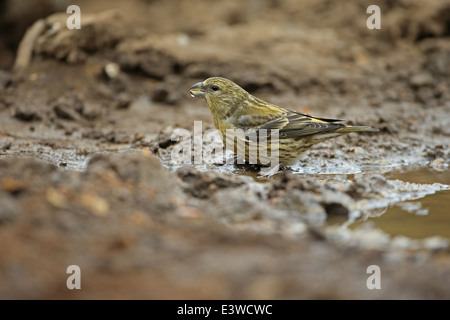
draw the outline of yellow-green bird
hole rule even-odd
[[[267,129],[267,139],[258,141],[269,142],[276,141],[276,147],[264,144],[265,151],[270,159],[271,151],[276,149],[279,162],[285,165],[291,165],[307,150],[316,143],[351,132],[373,132],[379,130],[365,126],[350,126],[339,122],[344,120],[320,118],[283,108],[264,101],[252,95],[232,81],[221,77],[212,77],[195,84],[188,90],[193,97],[204,97],[212,115],[216,127],[222,134],[225,145],[230,146],[230,141],[226,140],[227,129],[253,130],[258,132],[262,129]],[[249,150],[254,150],[260,148],[255,140],[247,136],[243,139],[246,146],[245,161],[249,161]],[[277,130],[279,139],[271,139],[270,130]],[[257,164],[268,165],[267,160],[262,161],[257,156]],[[231,141],[236,154],[236,137]],[[258,149],[258,154],[263,154]]]

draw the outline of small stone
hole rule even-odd
[[[410,82],[411,85],[415,87],[430,86],[431,84],[432,86],[434,81],[432,76],[428,73],[424,72],[415,75],[411,77]]]
[[[108,215],[109,213],[109,205],[107,201],[97,196],[85,193],[81,195],[80,200],[81,204],[89,211],[93,214],[99,216],[104,217]]]
[[[448,239],[438,236],[432,236],[434,237],[430,237],[423,239],[423,247],[430,250],[435,250],[444,249],[448,248]]]
[[[68,201],[66,197],[63,193],[58,190],[53,188],[49,188],[46,192],[46,199],[49,204],[56,208],[67,208],[69,204],[68,205]]]
[[[57,116],[58,117],[62,119],[69,120],[77,120],[80,118],[79,114],[68,106],[64,104],[59,104],[54,107],[54,111]]]
[[[417,249],[418,247],[418,245],[417,240],[414,240],[407,237],[406,236],[398,235],[399,236],[395,236],[391,241],[391,247],[397,249]]]
[[[12,145],[12,143],[8,143],[4,145],[3,144],[2,150],[5,151],[10,149]]]
[[[31,104],[27,104],[25,105],[19,106],[15,108],[13,112],[13,116],[17,119],[28,122],[41,120],[41,117],[36,110],[35,106]]]
[[[121,71],[119,65],[115,63],[108,63],[104,68],[104,72],[106,76],[110,79],[114,79],[118,77]]]

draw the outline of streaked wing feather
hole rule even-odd
[[[247,129],[253,128],[256,129],[277,129],[281,130],[289,121],[286,117],[286,113],[284,111],[283,113],[263,115],[246,115],[239,117],[236,123],[238,127],[241,127]]]
[[[292,111],[287,111],[282,113],[261,116],[257,115],[246,115],[239,118],[237,122],[238,126],[247,129],[253,128],[256,129],[264,129],[269,130],[278,128],[280,137],[296,137],[312,135],[317,133],[335,130],[345,126],[344,124],[334,122],[339,121],[343,121],[338,119],[318,118]]]

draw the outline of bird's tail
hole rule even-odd
[[[380,130],[366,126],[345,126],[338,129],[336,129],[332,131],[321,133],[314,135],[313,138],[314,143],[317,143],[326,140],[330,138],[337,137],[343,134],[355,132],[376,132]]]
[[[367,126],[345,126],[334,131],[334,132],[339,133],[343,133],[360,132],[375,132],[379,131],[378,129],[369,127]]]

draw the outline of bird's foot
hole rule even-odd
[[[286,169],[287,167],[281,163],[278,164],[270,167],[261,167],[259,174],[261,176],[269,178],[270,177],[276,174],[280,171],[282,171]]]

